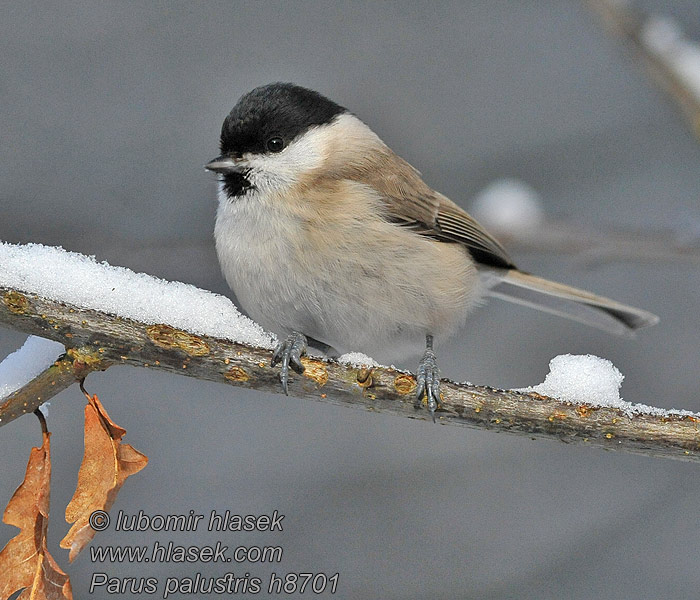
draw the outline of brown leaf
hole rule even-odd
[[[88,403],[85,408],[84,453],[83,460],[79,471],[76,491],[66,509],[66,521],[74,524],[60,543],[61,548],[70,548],[69,559],[72,562],[94,537],[95,533],[89,522],[90,515],[96,510],[109,511],[114,502],[119,491],[125,480],[145,467],[148,461],[147,457],[129,445],[120,442],[126,431],[111,420],[97,396],[88,397]]]
[[[51,465],[50,460],[50,434],[44,431],[42,447],[31,450],[24,481],[17,489],[10,500],[4,512],[3,521],[20,529],[20,533],[9,541],[0,553],[0,571],[3,575],[0,585],[0,599],[6,600],[16,591],[25,588],[18,600],[72,600],[72,593],[69,578],[60,568],[48,552],[46,542],[49,514],[50,482]]]

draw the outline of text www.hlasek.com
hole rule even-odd
[[[213,546],[183,546],[175,545],[172,541],[164,545],[157,541],[151,546],[98,546],[90,548],[91,562],[135,562],[139,563],[148,562],[166,563],[227,562],[233,561],[237,563],[250,562],[281,562],[283,551],[282,546],[239,546],[229,553],[229,547],[224,545],[219,541]]]
[[[197,573],[184,577],[116,577],[104,572],[93,572],[90,584],[89,593],[128,594],[154,594],[160,592],[164,599],[173,594],[252,594],[265,593],[272,595],[336,593],[340,573],[308,572],[270,573],[269,577],[259,577],[247,572],[227,572],[213,576]],[[283,547],[276,545],[229,546],[219,541],[212,545],[178,545],[171,541],[156,541],[151,545],[111,545],[89,547],[90,557],[92,563],[130,563],[134,564],[163,563],[189,564],[200,563],[268,563],[281,563],[283,556]],[[207,523],[203,516],[192,511],[187,515],[146,515],[141,511],[136,515],[126,515],[120,510],[114,522],[105,511],[95,511],[89,520],[94,530],[102,531],[112,526],[115,531],[195,531],[200,522]],[[210,531],[266,531],[283,531],[282,522],[284,516],[275,511],[270,515],[235,515],[228,511],[221,515],[212,510],[206,529]]]

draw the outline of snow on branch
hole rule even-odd
[[[146,367],[244,387],[282,393],[275,369],[269,368],[273,338],[240,314],[228,299],[181,283],[165,281],[96,262],[93,258],[37,245],[18,246],[0,243],[0,324],[61,343],[67,351],[26,382],[0,400],[0,426],[33,410],[52,396],[93,371],[119,364]],[[439,423],[483,428],[630,451],[653,456],[700,461],[700,415],[683,411],[670,411],[638,405],[587,395],[584,388],[593,386],[576,376],[571,387],[564,372],[581,369],[569,360],[553,365],[552,379],[529,393],[443,381],[441,409],[437,413]],[[290,386],[290,395],[425,420],[431,419],[427,410],[414,407],[415,378],[412,374],[383,366],[352,364],[304,356],[305,374],[295,377]],[[35,359],[45,366],[47,359],[27,350],[23,361]],[[592,381],[598,384],[605,371],[592,370]],[[614,390],[620,378],[608,369],[613,378],[606,384]],[[544,391],[561,395],[565,401],[542,395]],[[48,353],[57,352],[56,345]]]

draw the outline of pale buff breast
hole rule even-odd
[[[466,249],[457,244],[439,242],[383,220],[381,203],[368,186],[345,180],[302,183],[282,198],[269,194],[258,194],[235,201],[221,203],[215,231],[218,253],[226,279],[246,312],[265,327],[281,335],[296,329],[341,351],[363,351],[381,360],[393,360],[422,349],[426,333],[434,334],[438,342],[457,330],[480,295],[476,269]]]

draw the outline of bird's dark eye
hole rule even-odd
[[[276,136],[267,140],[266,145],[267,150],[274,153],[278,153],[284,149],[284,142],[282,138],[278,136]]]

